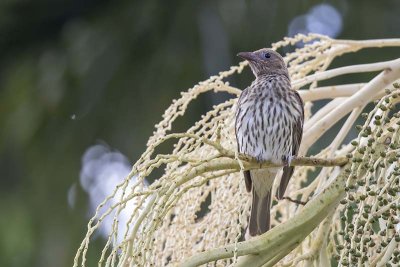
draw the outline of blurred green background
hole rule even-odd
[[[344,39],[392,38],[400,36],[400,0],[370,1],[302,1],[220,0],[216,1],[52,0],[0,0],[0,266],[71,266],[76,251],[86,231],[86,225],[91,212],[89,208],[90,197],[81,186],[82,157],[87,149],[100,142],[113,151],[120,151],[131,164],[139,157],[163,112],[179,93],[207,77],[238,63],[237,52],[255,50],[299,32],[317,32]],[[183,130],[214,104],[223,100],[227,96],[207,94],[191,106],[186,117],[178,121],[177,130]],[[400,55],[399,49],[371,50],[339,59],[334,64],[339,65],[392,59]],[[93,241],[89,256],[89,265],[93,267],[104,240],[100,235]],[[243,76],[230,80],[233,85],[243,88],[251,81],[251,74],[247,69]],[[357,81],[342,77],[340,82],[352,82],[366,81],[370,74],[362,74]]]

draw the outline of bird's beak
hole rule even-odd
[[[252,52],[241,52],[236,55],[241,58],[251,62],[252,61],[256,61],[256,55]]]

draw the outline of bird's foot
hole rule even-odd
[[[295,160],[295,156],[286,156],[288,157],[284,157],[282,160],[283,165],[286,166],[290,166],[291,163],[294,158]]]
[[[285,196],[281,199],[285,199],[291,202],[301,205],[303,205],[303,206],[307,204],[308,201],[302,202],[304,201],[296,200],[295,200],[289,197]]]
[[[259,155],[255,157],[255,159],[258,163],[262,163],[265,162],[265,161],[262,156],[263,155]]]

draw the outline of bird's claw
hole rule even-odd
[[[283,165],[286,166],[290,166],[293,159],[295,159],[295,156],[286,156],[288,157],[284,157],[283,160]]]

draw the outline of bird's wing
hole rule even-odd
[[[247,192],[250,192],[252,188],[252,183],[250,171],[244,171],[243,173],[245,180],[245,184]]]
[[[296,99],[301,105],[301,115],[292,125],[292,156],[297,156],[297,155],[300,145],[302,139],[303,131],[304,111],[303,106],[303,102],[301,98],[298,93],[294,90],[294,95]],[[279,188],[276,195],[278,199],[282,199],[286,190],[289,181],[294,171],[294,167],[285,166],[283,169],[283,172]]]
[[[243,112],[244,111],[240,109],[240,107],[244,97],[248,94],[248,88],[247,88],[243,90],[238,100],[236,113],[235,120],[235,132],[238,148],[237,147],[238,152],[241,152],[240,149],[239,139],[237,135],[237,130],[236,132],[238,120],[241,116],[241,112]],[[246,188],[247,192],[250,192],[252,187],[252,183],[250,171],[244,171],[243,173],[244,175]]]

